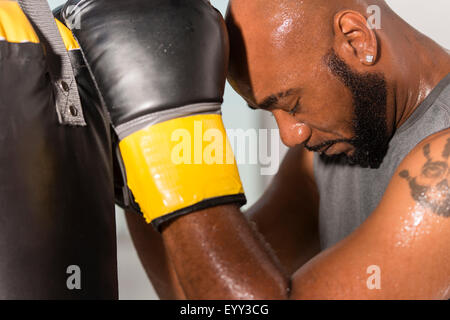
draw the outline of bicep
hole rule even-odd
[[[449,176],[450,133],[443,132],[425,141],[416,147],[411,154],[406,157],[393,177],[380,204],[364,224],[348,237],[332,248],[320,254],[296,272],[293,278],[292,298],[380,299],[448,299],[450,294],[450,249],[448,243],[450,237],[449,200],[450,202]]]
[[[258,202],[246,212],[247,217],[256,224],[257,229],[273,249],[288,274],[291,274],[312,257],[319,252],[318,221],[318,207],[319,199],[317,189],[313,180],[312,165],[312,154],[300,146],[290,150],[283,162],[278,173],[267,190]]]

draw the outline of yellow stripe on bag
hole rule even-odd
[[[62,23],[57,19],[55,19],[58,28],[66,48],[68,51],[73,50],[81,48],[80,47],[78,43],[75,39],[70,29],[69,29]]]
[[[198,115],[164,122],[139,131],[121,141],[120,148],[126,171],[128,184],[148,223],[163,216],[196,204],[204,200],[231,195],[243,194],[243,189],[231,147],[220,115]]]
[[[15,43],[21,43],[26,42],[39,43],[40,41],[31,24],[17,3],[13,1],[8,1],[0,0],[0,39]]]
[[[22,43],[26,42],[37,43],[41,43],[33,27],[17,2],[6,0],[0,0],[0,40],[4,40],[13,43]],[[67,50],[72,50],[80,48],[71,31],[63,24],[59,20],[55,19],[57,26]]]

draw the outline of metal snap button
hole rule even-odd
[[[68,86],[67,82],[63,81],[61,81],[61,84],[60,82],[62,89],[66,92],[68,92],[70,89],[69,84]]]
[[[72,105],[70,105],[69,108],[69,110],[72,116],[76,117],[78,115],[78,111],[76,107]]]

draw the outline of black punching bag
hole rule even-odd
[[[32,25],[15,1],[0,1],[0,265],[0,299],[114,299],[118,298],[117,285],[116,231],[115,231],[113,168],[110,127],[79,50],[69,44],[74,41],[69,30],[64,34],[78,86],[86,126],[69,126],[60,124],[55,109],[54,91],[48,72],[48,65],[38,27]],[[64,31],[64,27],[61,23],[60,30]]]

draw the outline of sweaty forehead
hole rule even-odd
[[[228,16],[239,30],[246,46],[251,48],[255,47],[260,48],[264,46],[272,51],[266,53],[276,52],[279,49],[288,49],[293,44],[289,42],[296,39],[300,42],[307,34],[299,31],[308,29],[308,25],[312,19],[307,15],[306,6],[303,1],[294,1],[252,0],[236,0],[230,2]],[[318,28],[317,25],[308,31],[310,32]]]
[[[252,100],[257,96],[264,96],[274,87],[279,91],[290,88],[297,77],[311,67],[329,47],[332,33],[332,20],[329,7],[321,6],[322,0],[317,0],[313,3],[309,0],[302,1],[298,0],[231,0],[227,16],[227,24],[230,34],[231,52],[229,80],[238,92]]]

